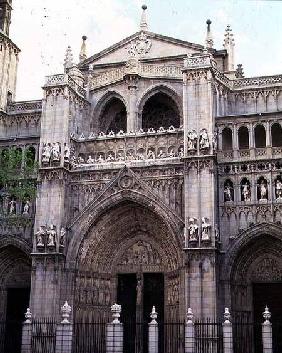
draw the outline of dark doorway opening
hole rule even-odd
[[[262,314],[264,311],[267,305],[271,313],[271,318],[273,333],[273,353],[282,353],[282,299],[282,283],[257,283],[253,285],[253,298],[254,320],[255,322],[259,323],[263,322]],[[255,353],[262,353],[262,346],[261,325],[257,325],[254,336],[255,340]]]
[[[162,273],[143,273],[139,274],[118,274],[118,282],[117,301],[122,307],[121,321],[124,326],[124,353],[148,353],[148,324],[150,321],[150,314],[154,305],[158,314],[158,322],[161,323],[164,319],[164,277]],[[163,333],[161,328],[160,330],[159,335],[160,353],[162,350]]]
[[[7,301],[6,320],[5,335],[4,346],[5,348],[4,353],[21,353],[22,322],[24,321],[24,315],[29,305],[30,288],[9,288],[7,291]]]

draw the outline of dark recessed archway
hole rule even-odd
[[[99,130],[108,133],[112,131],[116,133],[122,130],[125,132],[127,128],[127,115],[126,108],[124,104],[120,99],[116,97],[111,97],[108,101],[101,112],[99,119]]]
[[[176,128],[180,127],[180,114],[177,106],[175,102],[168,94],[161,92],[157,92],[149,98],[144,105],[142,113],[142,129],[154,128],[156,131],[160,126],[166,129],[172,126],[176,127]]]

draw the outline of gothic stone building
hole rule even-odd
[[[86,37],[84,37],[78,65],[73,63],[71,48],[67,49],[64,72],[45,78],[42,100],[19,102],[15,100],[17,69],[20,51],[10,38],[11,0],[0,0],[0,149],[14,147],[32,151],[38,163],[36,199],[24,204],[9,195],[1,195],[0,236],[0,319],[13,318],[30,306],[33,315],[38,317],[57,316],[61,305],[66,300],[70,303],[74,320],[86,321],[108,320],[110,305],[117,301],[123,308],[123,318],[147,319],[154,304],[159,314],[159,319],[167,322],[183,320],[189,306],[197,318],[220,317],[226,306],[234,314],[258,319],[267,303],[274,316],[281,316],[282,274],[282,227],[281,223],[282,201],[282,75],[244,78],[242,67],[234,68],[234,39],[229,25],[225,31],[223,49],[214,49],[210,25],[208,20],[205,46],[149,32],[146,16],[146,6],[143,7],[139,31],[106,49],[89,57],[86,56]]]

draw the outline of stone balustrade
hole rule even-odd
[[[274,159],[278,159],[282,158],[282,147],[268,147],[264,148],[256,148],[250,149],[234,150],[218,151],[217,155],[218,159],[219,162],[238,161],[248,161],[253,159],[258,160]]]
[[[77,82],[68,75],[66,74],[56,74],[58,75],[47,76],[45,82],[45,87],[49,87],[49,86],[53,87],[65,85],[69,85],[75,92],[85,98],[86,96],[86,92],[84,89],[84,88],[77,84]]]
[[[43,110],[42,109],[42,100],[34,100],[30,101],[26,101],[14,102],[12,104],[8,105],[8,112],[11,113],[15,114],[39,111]]]

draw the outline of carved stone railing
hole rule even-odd
[[[278,84],[282,85],[282,75],[275,75],[271,76],[265,76],[248,78],[238,79],[233,81],[233,87],[234,89],[239,88],[243,88],[255,86],[255,87],[268,86],[274,86]]]
[[[182,66],[170,65],[159,65],[151,64],[139,63],[136,68],[136,73],[142,77],[162,77],[175,78],[182,79]],[[124,64],[124,66],[111,70],[102,73],[92,77],[90,83],[89,89],[92,90],[99,87],[123,80],[124,75],[128,73],[128,68]]]
[[[16,113],[16,114],[29,112],[40,111],[42,110],[42,100],[36,100],[32,101],[26,101],[14,102],[8,106],[8,112],[11,113]]]
[[[155,163],[155,161],[178,160],[184,156],[183,139],[183,130],[178,129],[170,132],[157,133],[153,134],[152,133],[128,134],[121,136],[92,137],[81,139],[74,139],[75,156],[72,162],[73,166],[78,167],[83,167],[92,165],[96,165],[120,163],[142,163],[149,161],[150,164]]]
[[[45,83],[45,87],[49,86],[54,87],[64,85],[69,85],[74,91],[80,95],[85,98],[86,97],[86,93],[85,89],[77,84],[69,75],[65,74],[56,74],[58,75],[47,76],[46,79]]]
[[[256,148],[252,151],[248,149],[241,150],[235,151],[218,151],[217,154],[219,162],[239,161],[256,160],[265,160],[273,158],[273,159],[277,159],[282,158],[282,147],[271,147],[269,148]]]

